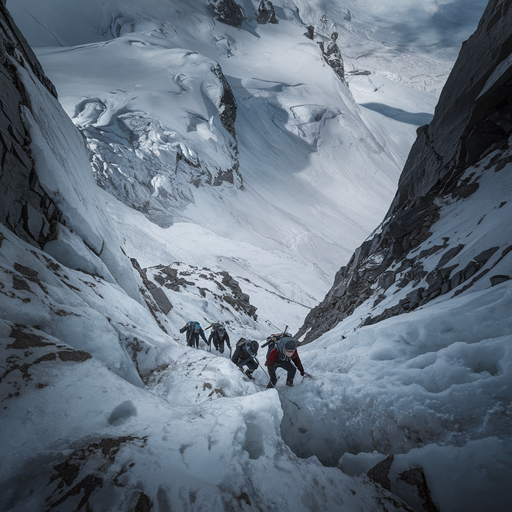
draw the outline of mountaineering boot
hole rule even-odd
[[[254,380],[254,376],[253,378],[252,373],[255,371],[253,370],[248,369],[245,373],[248,378],[252,380]]]
[[[291,381],[287,381],[286,384],[286,386],[291,387],[293,387],[293,382]]]

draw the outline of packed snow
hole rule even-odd
[[[418,126],[430,121],[438,95],[463,39],[471,35],[486,1],[430,0],[315,2],[275,0],[278,25],[259,25],[250,17],[240,29],[214,22],[204,2],[177,0],[171,2],[120,0],[86,2],[10,0],[6,3],[57,88],[66,117],[53,98],[20,66],[20,75],[36,112],[24,112],[37,168],[46,189],[65,213],[68,227],[43,252],[23,242],[5,228],[0,228],[0,327],[3,414],[0,427],[4,447],[0,468],[1,509],[31,512],[48,505],[57,510],[75,510],[87,504],[94,510],[127,510],[147,496],[155,510],[410,510],[400,499],[369,480],[365,473],[392,453],[391,492],[422,511],[417,496],[399,475],[421,465],[440,511],[506,510],[510,499],[511,331],[511,281],[489,288],[476,284],[470,293],[437,301],[410,314],[356,329],[369,310],[360,311],[315,342],[298,350],[306,370],[313,378],[296,376],[294,388],[285,387],[282,372],[276,389],[266,389],[265,349],[260,348],[254,382],[245,378],[224,354],[201,344],[199,350],[188,348],[179,329],[189,320],[226,322],[233,347],[240,336],[263,342],[270,333],[298,329],[309,309],[322,299],[337,270],[381,220],[393,196],[400,171]],[[176,147],[218,167],[231,165],[233,154],[229,136],[218,123],[218,82],[204,79],[213,62],[219,62],[238,102],[236,127],[242,187],[174,184],[187,198],[162,226],[96,187],[82,140],[70,121],[108,131],[114,118],[144,111],[158,135],[148,146],[163,168]],[[496,192],[507,202],[509,162],[496,183],[481,183],[481,196],[472,197],[465,207],[447,204],[435,235],[440,240],[456,231],[480,241],[459,254],[461,267],[506,228],[506,210],[491,212]],[[141,290],[142,281],[128,259],[135,258],[154,284],[159,265],[174,267],[182,283],[177,288],[160,287],[173,306],[167,315],[149,312]],[[317,44],[302,35],[310,23],[324,40],[337,30],[347,73],[348,88],[323,61]],[[257,319],[222,301],[222,271],[233,277],[256,308]],[[488,217],[477,216],[472,199],[484,202]],[[493,268],[498,275],[510,269],[505,258]],[[245,13],[255,12],[258,2],[242,1]],[[166,176],[156,177],[155,190],[165,189]]]

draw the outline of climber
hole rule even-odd
[[[223,354],[224,350],[224,343],[226,342],[231,354],[231,348],[229,336],[224,325],[221,323],[212,324],[212,330],[208,339],[208,343],[211,347],[212,340],[214,346],[216,350]]]
[[[203,330],[198,322],[190,321],[184,327],[180,329],[180,333],[184,333],[186,330],[186,335],[187,345],[190,347],[194,347],[199,348],[199,336],[201,336],[207,346],[208,342],[206,338]]]
[[[258,364],[256,357],[259,346],[258,342],[254,340],[246,340],[245,338],[241,338],[237,343],[232,358],[232,362],[236,364],[242,373],[252,380],[254,380],[253,373],[258,368]],[[247,369],[244,373],[243,366],[247,366]]]
[[[277,342],[275,346],[268,354],[265,364],[268,368],[270,379],[267,389],[274,387],[277,381],[276,372],[276,368],[284,368],[287,372],[286,386],[293,386],[293,381],[297,368],[302,376],[306,375],[297,351],[297,346],[295,340],[291,337],[283,337]]]

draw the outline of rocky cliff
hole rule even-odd
[[[163,330],[163,316],[129,260],[122,251],[104,206],[98,199],[83,138],[59,104],[55,88],[44,72],[33,52],[2,2],[0,6],[0,80],[2,95],[0,103],[0,223],[37,251],[47,270],[59,274],[60,266],[48,256],[70,269],[77,270],[122,288],[127,295],[150,310]],[[12,268],[2,266],[2,278],[6,279],[0,288],[6,298],[18,299],[15,290],[30,290],[29,281],[45,289],[41,282],[41,271],[35,271],[36,262],[21,266],[18,256]],[[27,321],[30,315],[13,305],[1,309],[8,319],[11,306],[17,319]],[[62,310],[50,307],[52,314],[44,321],[52,323]],[[0,247],[7,236],[4,230],[0,237]]]
[[[30,107],[30,102],[13,61],[32,72],[54,97],[58,97],[55,88],[45,75],[35,56],[16,26],[2,1],[0,5],[0,87],[3,96],[0,105],[0,159],[1,163],[0,184],[0,221],[25,241],[39,247],[55,237],[61,213],[47,193],[41,187],[28,146],[29,137],[21,116],[21,106]]]
[[[512,10],[510,1],[491,0],[473,36],[463,44],[460,54],[443,90],[431,124],[418,129],[418,135],[401,175],[397,193],[382,224],[355,252],[348,264],[337,272],[333,286],[321,304],[310,312],[297,335],[303,343],[309,343],[352,314],[358,326],[372,324],[387,318],[414,310],[433,300],[444,300],[462,293],[469,293],[478,282],[479,288],[492,286],[511,278],[508,252],[512,249],[507,229],[496,229],[508,217],[504,207],[510,200],[506,174],[510,172],[512,119]]]

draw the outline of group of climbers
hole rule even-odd
[[[286,385],[292,387],[297,368],[302,376],[310,376],[305,372],[297,350],[297,344],[291,334],[287,333],[286,328],[284,333],[269,336],[260,348],[268,347],[265,364],[268,370],[269,382],[266,388],[272,388],[277,384],[276,368],[282,368],[287,371]],[[179,331],[182,333],[186,332],[187,346],[199,348],[199,337],[201,336],[207,346],[211,349],[212,341],[216,350],[223,354],[225,342],[229,348],[231,355],[231,348],[229,336],[224,325],[220,323],[213,323],[207,329],[212,329],[207,341],[204,331],[198,322],[189,322]],[[260,346],[257,341],[241,338],[237,343],[234,352],[231,357],[232,362],[249,378],[253,380],[253,373],[259,367],[259,362],[256,357]],[[244,372],[244,366],[248,367]]]
[[[221,323],[214,323],[205,329],[211,329],[211,333],[207,341],[204,330],[202,328],[199,322],[193,321],[189,321],[185,326],[180,329],[180,333],[186,332],[186,340],[189,347],[199,348],[199,338],[201,337],[210,350],[211,350],[212,341],[215,349],[221,353],[224,353],[224,344],[226,343],[231,353],[231,348],[229,336],[224,325]]]

